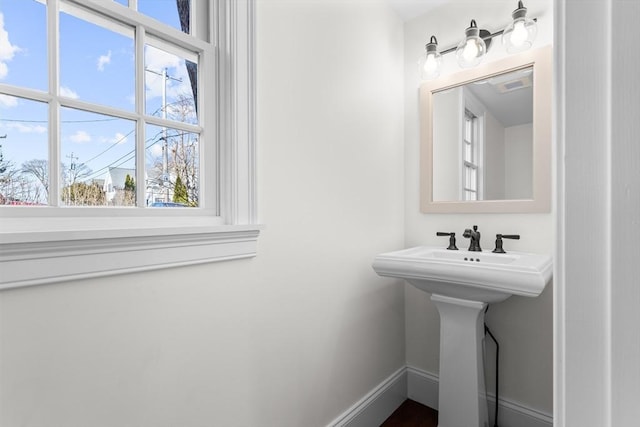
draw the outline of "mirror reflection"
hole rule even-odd
[[[433,202],[533,199],[533,66],[517,69],[460,85],[433,92],[432,104],[433,144]]]

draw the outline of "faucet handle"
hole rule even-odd
[[[456,246],[455,232],[437,232],[436,235],[439,236],[450,236],[448,250],[459,250]]]
[[[495,249],[491,252],[496,253],[506,253],[503,248],[503,238],[506,239],[513,239],[518,240],[520,239],[520,235],[514,235],[496,234]]]

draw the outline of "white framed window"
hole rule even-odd
[[[254,83],[254,0],[177,0],[158,2],[150,0],[21,0],[0,5],[0,33],[6,33],[0,63],[0,288],[32,285],[88,277],[254,256],[260,227],[256,223],[255,200]]]

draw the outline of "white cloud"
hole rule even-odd
[[[6,128],[15,130],[21,133],[43,133],[47,132],[47,127],[39,124],[27,124],[15,122],[11,122],[6,124]]]
[[[73,142],[82,144],[91,141],[91,136],[85,131],[80,130],[78,131],[77,131],[72,135],[68,138]]]
[[[128,142],[128,136],[122,133],[118,132],[117,131],[113,137],[104,137],[104,136],[100,138],[100,142],[107,144],[115,144],[119,145],[124,144]]]
[[[68,87],[62,86],[60,88],[60,95],[74,99],[78,99],[79,97],[77,93]]]
[[[152,156],[157,157],[161,156],[162,154],[162,144],[158,143],[151,146],[150,149]]]
[[[117,132],[110,142],[113,144],[119,144],[117,145],[124,144],[128,141],[128,140],[126,135],[119,132]]]
[[[181,59],[175,55],[160,49],[154,47],[149,45],[145,50],[145,67],[152,70],[159,72],[165,68],[175,68],[181,63]]]
[[[9,40],[9,36],[8,32],[4,29],[4,16],[0,11],[0,80],[6,77],[9,71],[8,67],[6,62],[12,60],[15,53],[21,50],[18,46],[11,44]]]
[[[0,94],[0,106],[9,108],[10,107],[14,107],[18,105],[17,98],[16,98],[12,96],[4,95]]]
[[[99,71],[103,71],[105,66],[106,65],[110,64],[111,60],[111,57],[112,53],[110,49],[106,55],[101,55],[98,59],[97,64],[97,68]]]
[[[9,68],[8,68],[7,64],[0,59],[0,80],[4,78],[8,75]]]

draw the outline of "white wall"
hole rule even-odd
[[[462,101],[462,91],[460,88],[441,92],[432,98],[435,112],[433,119],[433,132],[434,136],[433,153],[440,160],[433,164],[433,180],[438,183],[433,192],[433,200],[442,201],[458,200],[460,196],[460,182],[461,178],[460,167],[460,161],[461,129],[460,122],[463,112]]]
[[[547,253],[553,253],[554,245],[553,214],[421,214],[419,208],[419,164],[418,79],[416,62],[430,36],[435,35],[443,49],[457,44],[473,17],[479,26],[494,31],[507,24],[515,4],[511,1],[465,2],[460,6],[444,5],[405,24],[405,174],[406,178],[405,195],[406,246],[427,244],[444,245],[448,242],[436,236],[436,231],[455,231],[460,237],[464,229],[477,224],[482,234],[482,247],[492,250],[496,233],[521,234],[521,240],[505,242],[505,249]],[[553,287],[551,283],[537,299],[513,297],[506,301],[491,307],[487,315],[487,322],[501,344],[501,396],[551,414],[553,406]],[[406,284],[406,310],[407,358],[408,364],[434,373],[438,373],[439,353],[439,318],[435,307],[424,292]],[[551,44],[553,40],[553,12],[551,0],[525,1],[531,16],[539,18],[538,38],[535,47]],[[444,55],[443,74],[457,70],[454,54]],[[498,39],[488,55],[487,62],[505,56]],[[493,390],[493,375],[490,370],[487,380],[489,391]],[[461,237],[459,248],[469,244]]]
[[[4,291],[0,293],[0,426],[53,427],[271,426],[275,427],[324,426],[404,364],[404,291],[402,283],[378,277],[370,266],[375,254],[404,247],[403,171],[402,22],[382,3],[353,1],[258,1],[258,113],[259,217],[267,226],[259,240],[259,256],[253,259]]]
[[[533,131],[532,124],[523,124],[525,125],[512,126],[504,129],[505,152],[504,159],[505,181],[505,199],[522,199],[531,198],[533,193],[533,165],[531,161],[533,154]]]
[[[484,115],[484,151],[483,155],[484,159],[483,165],[484,189],[483,199],[488,200],[500,200],[505,199],[506,176],[505,169],[506,158],[505,151],[505,127],[487,110]]]

